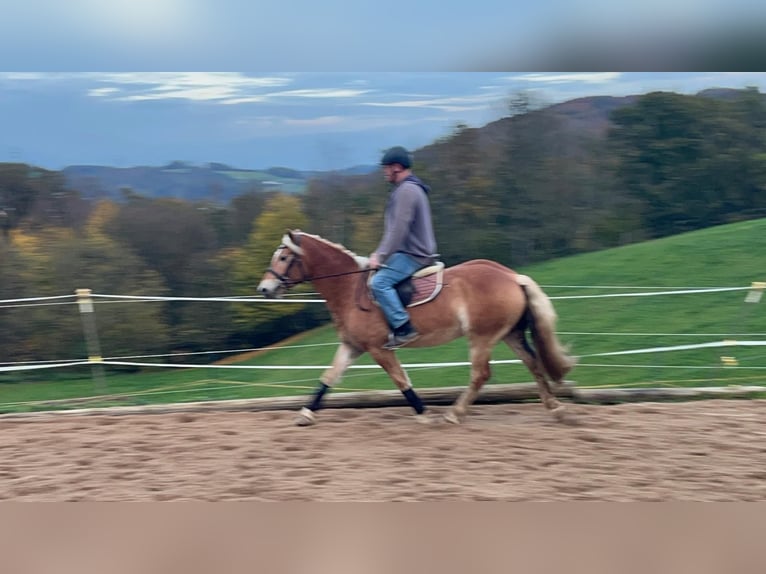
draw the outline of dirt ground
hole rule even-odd
[[[642,403],[607,406],[569,404],[570,424],[556,423],[540,404],[477,405],[460,427],[438,420],[428,426],[417,423],[406,408],[322,410],[316,427],[293,427],[294,411],[94,416],[52,416],[41,419],[0,419],[0,500],[26,501],[312,500],[317,501],[550,501],[573,500],[636,501],[766,501],[766,401],[712,400],[681,403]]]

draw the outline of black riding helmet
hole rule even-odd
[[[403,168],[408,169],[412,166],[411,158],[409,153],[403,146],[395,146],[386,151],[381,161],[381,165],[383,166],[395,164],[400,164]]]

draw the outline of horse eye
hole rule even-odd
[[[283,255],[281,256],[280,257],[280,261],[286,261],[287,259],[288,258],[284,255]]]

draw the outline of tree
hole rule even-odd
[[[0,211],[5,213],[3,224],[5,231],[21,226],[40,228],[46,226],[69,227],[78,227],[88,216],[88,203],[81,198],[79,192],[66,188],[63,174],[23,164],[13,163],[0,163]]]
[[[181,295],[186,293],[190,266],[195,259],[208,257],[217,248],[216,235],[207,216],[207,206],[176,199],[151,199],[138,196],[131,196],[127,204],[123,205],[107,227],[107,231],[112,238],[128,247],[152,268],[164,277],[165,282],[174,294]]]
[[[85,234],[77,234],[68,229],[50,228],[35,234],[18,230],[13,232],[11,245],[5,248],[1,263],[4,280],[0,292],[4,298],[74,294],[77,288],[90,288],[94,293],[111,294],[140,294],[163,295],[166,290],[159,275],[148,269],[136,256],[117,244],[99,230],[108,216],[108,206],[100,206],[87,226]],[[12,309],[0,314],[0,341],[5,355],[11,360],[57,360],[81,358],[87,355],[77,306],[72,303],[40,306],[26,306]],[[98,303],[96,316],[103,353],[107,355],[155,353],[166,350],[167,329],[161,317],[161,303]]]
[[[626,190],[640,202],[642,223],[654,238],[762,214],[766,204],[762,198],[766,185],[764,124],[766,115],[766,100],[756,91],[749,90],[730,100],[715,99],[658,92],[641,97],[634,105],[615,111],[612,115],[614,126],[609,135],[609,140],[618,158],[616,173]]]
[[[238,295],[251,296],[256,295],[255,289],[269,265],[273,254],[286,229],[304,229],[307,221],[301,207],[301,199],[290,195],[279,194],[269,199],[262,212],[255,222],[247,243],[233,255],[233,270],[235,291]],[[243,304],[235,304],[235,319],[242,327],[247,326],[255,333],[264,331],[265,326],[279,319],[284,327],[291,318],[301,314],[306,308],[306,304]]]
[[[230,245],[240,245],[245,242],[252,231],[252,226],[256,219],[263,211],[265,205],[273,193],[269,192],[265,192],[257,189],[253,189],[235,197],[230,202],[228,212],[228,235],[225,244]]]

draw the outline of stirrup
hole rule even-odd
[[[414,341],[421,336],[418,332],[414,330],[404,335],[397,335],[393,333],[389,333],[388,341],[381,347],[386,350],[394,350],[402,347]]]

